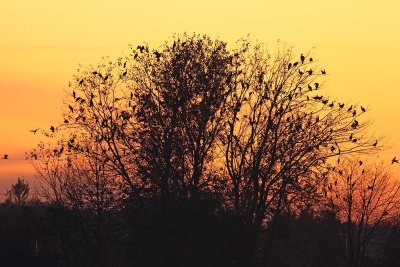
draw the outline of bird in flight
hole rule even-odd
[[[390,164],[399,163],[399,161],[400,160],[396,159],[396,155],[392,160],[392,163]]]
[[[5,153],[2,159],[7,160],[8,159],[8,155],[6,154]]]
[[[40,129],[38,128],[34,129],[29,131],[32,132],[33,134],[37,134],[35,133]]]

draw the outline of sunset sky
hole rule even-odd
[[[369,108],[368,118],[375,121],[371,130],[379,136],[385,136],[385,144],[392,147],[383,153],[381,158],[390,159],[396,155],[400,158],[400,119],[400,86],[399,82],[400,46],[400,2],[384,0],[378,1],[367,0],[305,1],[233,0],[213,1],[209,0],[197,1],[178,0],[160,1],[130,1],[26,0],[2,1],[0,12],[0,156],[8,153],[10,160],[0,160],[0,193],[20,176],[31,180],[35,174],[24,156],[44,137],[30,133],[30,129],[40,128],[45,129],[61,120],[62,101],[68,85],[79,64],[86,65],[98,63],[104,55],[113,58],[129,53],[128,43],[135,45],[147,42],[153,47],[158,47],[174,33],[193,32],[210,35],[233,44],[236,40],[249,34],[252,38],[269,44],[273,51],[278,39],[299,52],[313,50],[319,65],[324,66],[328,72],[325,88],[325,93],[346,102],[355,102]]]

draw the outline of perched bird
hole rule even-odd
[[[292,63],[289,63],[288,66],[288,70],[292,67]]]
[[[299,71],[299,75],[303,75],[305,73],[303,71],[299,70],[298,73]]]
[[[31,130],[29,131],[32,132],[33,134],[37,134],[36,133],[39,129],[38,127],[37,129]]]
[[[313,62],[313,58],[310,58],[309,61],[312,62]]]
[[[298,63],[297,61],[293,63],[293,67],[295,67],[299,64]]]
[[[375,148],[377,145],[378,141],[377,140],[372,144]]]
[[[300,59],[302,63],[303,64],[304,64],[305,58],[306,57],[302,54],[301,53]]]
[[[312,87],[313,86],[309,85],[308,86],[309,91],[312,91]]]
[[[359,160],[359,165],[361,166],[363,163],[363,161]]]
[[[54,134],[55,131],[55,127],[53,126],[51,126],[50,129]]]
[[[343,103],[339,103],[339,108],[342,109],[343,108],[345,104]]]
[[[396,156],[392,159],[391,163],[392,162],[391,164],[398,163],[399,163],[399,161],[396,157]]]
[[[319,83],[315,83],[315,89],[317,90],[319,87]]]
[[[312,69],[311,69],[307,71],[309,75],[312,75],[313,72]]]
[[[368,190],[372,190],[373,188],[373,186],[368,186],[367,188]]]
[[[360,107],[362,112],[365,112],[367,110],[362,106]]]
[[[3,158],[1,159],[7,160],[8,158],[8,154],[4,154]]]
[[[326,74],[326,70],[324,68],[322,71],[321,69],[321,74],[325,75]]]

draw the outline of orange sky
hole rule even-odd
[[[398,80],[400,57],[400,2],[393,0],[374,1],[370,0],[303,1],[293,0],[271,1],[267,0],[227,1],[189,1],[185,0],[153,1],[130,1],[26,0],[15,0],[2,2],[0,11],[0,155],[10,154],[10,161],[0,160],[0,193],[4,193],[6,187],[19,176],[31,179],[33,175],[23,153],[34,147],[42,138],[27,131],[38,127],[46,128],[60,119],[62,100],[69,81],[80,63],[84,65],[98,62],[102,56],[116,57],[129,52],[128,45],[146,42],[157,47],[174,33],[190,32],[205,33],[231,43],[247,34],[274,47],[278,39],[299,51],[307,51],[315,47],[315,57],[328,71],[328,79],[326,83],[326,93],[345,100],[357,102],[369,108],[369,118],[375,121],[372,130],[378,134],[386,136],[386,144],[393,147],[382,156],[389,158],[400,154],[400,145],[396,144],[400,136],[399,116],[400,112],[400,90]]]

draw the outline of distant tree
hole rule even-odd
[[[382,252],[387,241],[387,233],[379,233],[380,228],[385,225],[393,223],[397,224],[400,212],[400,185],[399,181],[392,177],[387,169],[384,165],[370,165],[358,160],[347,160],[342,162],[332,174],[331,182],[328,186],[332,203],[338,208],[341,221],[346,224],[346,242],[348,261],[348,266],[364,266],[364,262],[365,257],[368,253],[377,255]],[[368,246],[373,242],[373,238],[378,244],[373,247]]]
[[[29,196],[30,187],[28,182],[21,178],[18,178],[17,182],[14,184],[12,184],[11,189],[7,191],[7,201],[14,204],[21,205],[25,204]]]

